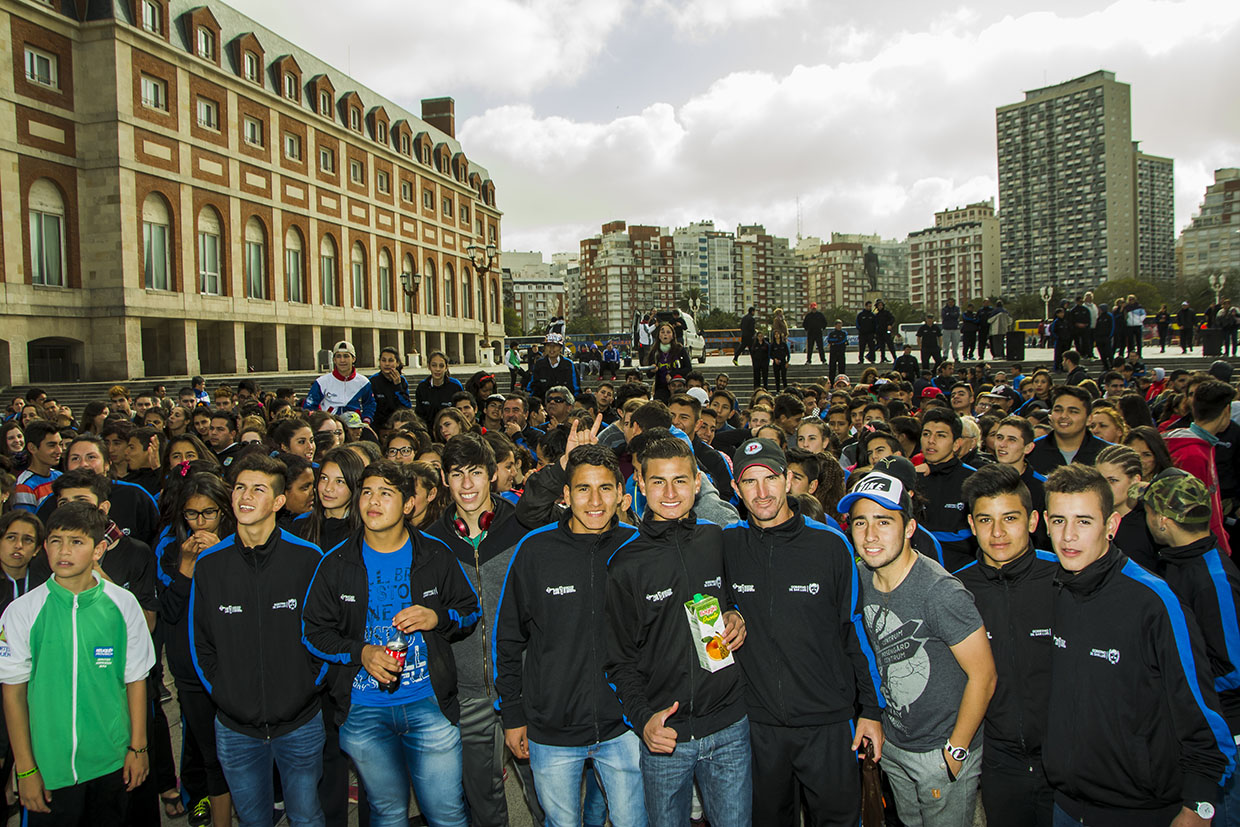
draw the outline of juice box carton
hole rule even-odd
[[[733,664],[735,659],[724,642],[725,627],[719,602],[715,597],[696,594],[692,600],[684,604],[700,665],[704,669],[711,672],[717,671]]]

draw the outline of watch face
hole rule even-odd
[[[1215,814],[1215,808],[1210,802],[1197,802],[1196,812],[1198,816],[1204,819],[1212,819]]]

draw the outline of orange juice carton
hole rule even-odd
[[[696,594],[692,600],[684,604],[700,666],[710,672],[714,672],[734,664],[734,657],[724,642],[725,626],[719,601],[715,597]]]

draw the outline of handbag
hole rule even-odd
[[[861,770],[862,776],[861,821],[862,827],[885,827],[885,809],[882,788],[881,772],[874,756],[874,745],[867,740]]]

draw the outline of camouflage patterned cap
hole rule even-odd
[[[1141,494],[1141,499],[1147,509],[1158,515],[1166,517],[1183,526],[1204,526],[1209,524],[1212,513],[1210,495],[1205,485],[1195,477],[1179,469],[1172,468],[1159,474],[1146,486]]]

